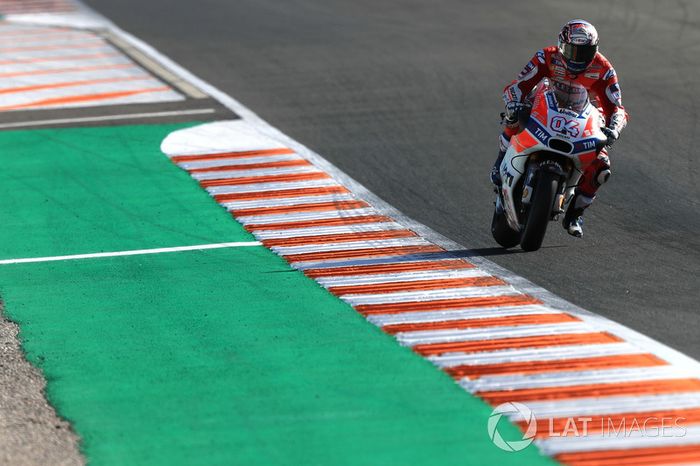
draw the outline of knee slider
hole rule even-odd
[[[600,186],[605,183],[607,182],[611,175],[611,171],[608,167],[607,169],[604,169],[599,172],[596,178],[596,182],[598,186]]]

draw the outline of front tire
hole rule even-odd
[[[506,249],[514,247],[520,242],[520,236],[519,232],[512,230],[508,224],[505,213],[495,208],[492,220],[491,228],[492,236],[499,245]]]
[[[550,172],[540,172],[533,196],[526,224],[522,234],[520,244],[522,249],[526,251],[533,251],[537,250],[541,247],[551,215],[554,200],[558,190],[559,176]]]

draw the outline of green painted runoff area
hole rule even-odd
[[[485,431],[490,408],[458,387],[451,379],[365,321],[360,315],[262,247],[238,248],[0,266],[0,291],[8,317],[20,324],[22,344],[29,360],[43,371],[48,382],[47,396],[60,415],[68,419],[82,439],[82,451],[91,465],[208,465],[528,465],[553,464],[531,447],[519,453],[505,453],[491,444]],[[0,259],[34,257],[180,246],[254,239],[183,172],[159,152],[160,143],[168,133],[188,125],[156,125],[6,132],[0,133],[1,195]],[[518,438],[516,428],[507,424],[500,429],[506,438]]]

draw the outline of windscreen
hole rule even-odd
[[[555,82],[552,86],[559,108],[565,109],[569,109],[578,113],[582,112],[588,102],[588,92],[584,87],[575,83],[569,84]]]

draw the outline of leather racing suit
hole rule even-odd
[[[582,73],[574,74],[569,72],[561,58],[558,47],[552,46],[538,51],[525,66],[515,81],[505,87],[503,97],[508,109],[523,103],[534,87],[544,78],[548,78],[553,86],[566,90],[573,86],[581,86],[586,88],[593,104],[597,106],[605,118],[605,126],[619,134],[627,124],[628,116],[622,104],[620,87],[616,73],[611,64],[601,53],[597,53],[590,65]],[[576,197],[571,206],[580,213],[593,202],[598,189],[610,176],[610,164],[606,147],[598,157],[584,172],[580,183],[576,191]],[[511,120],[505,119],[505,127],[500,139],[500,154],[503,154],[510,144],[510,138],[521,130],[517,118]]]

